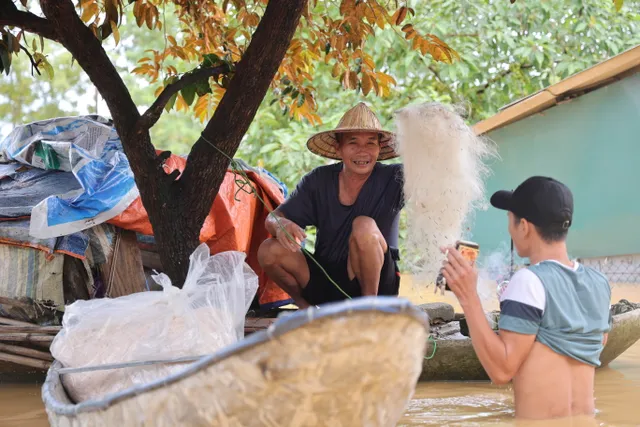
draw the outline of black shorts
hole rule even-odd
[[[316,305],[348,299],[330,280],[322,270],[307,253],[303,250],[310,273],[310,281],[302,291],[301,295],[310,305]],[[386,295],[397,296],[399,292],[400,275],[397,263],[399,259],[399,250],[390,247],[385,254],[379,282],[378,295]],[[351,297],[357,297],[362,296],[361,287],[357,278],[350,280],[348,275],[347,260],[336,263],[330,263],[314,257],[334,282]]]

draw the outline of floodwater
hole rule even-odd
[[[596,420],[565,419],[552,423],[548,421],[531,423],[515,422],[513,410],[512,391],[508,386],[494,386],[485,382],[434,382],[418,384],[415,394],[398,426],[546,426],[640,426],[640,341],[607,367],[597,370],[595,392],[597,415]],[[0,384],[0,427],[44,427],[49,426],[40,396],[40,385],[34,384]],[[403,277],[402,294],[417,304],[435,301],[445,301],[460,309],[452,295],[433,295],[433,289],[417,290]],[[616,302],[623,298],[636,302],[640,301],[640,286],[613,285],[612,301]],[[485,309],[495,308],[495,301],[487,300]]]

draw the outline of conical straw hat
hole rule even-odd
[[[380,152],[378,160],[385,160],[394,158],[398,156],[395,152],[392,145],[395,137],[393,133],[382,129],[380,122],[374,112],[368,108],[366,104],[361,102],[346,112],[335,129],[328,131],[320,132],[312,136],[307,142],[307,146],[310,151],[320,156],[332,159],[341,160],[337,150],[338,143],[336,137],[336,133],[357,132],[375,132],[381,134],[380,143]]]

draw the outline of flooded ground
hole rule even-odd
[[[556,423],[545,422],[531,423],[515,423],[513,417],[512,393],[510,388],[494,386],[488,383],[438,382],[423,383],[418,385],[415,394],[398,426],[539,426],[636,426],[640,426],[640,342],[638,342],[609,366],[597,371],[595,393],[598,414],[595,422],[580,420],[560,420]],[[40,385],[34,384],[0,384],[0,427],[44,427],[49,426],[40,396]],[[434,301],[447,301],[459,309],[453,295],[434,295],[432,290],[417,289],[407,280],[403,279],[403,294],[417,304]],[[636,302],[640,301],[640,286],[613,285],[612,301],[616,302],[623,298]],[[493,309],[496,302],[488,299],[485,309]]]

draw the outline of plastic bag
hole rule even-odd
[[[178,358],[210,354],[243,338],[245,317],[258,288],[258,277],[245,262],[245,253],[230,251],[210,256],[207,244],[201,244],[191,256],[187,279],[182,289],[172,286],[169,277],[161,273],[153,278],[163,287],[162,291],[143,292],[112,299],[107,298],[76,302],[66,307],[62,329],[51,345],[51,354],[65,366],[74,368],[125,362]],[[77,402],[100,397],[136,385],[147,383],[186,368],[187,364],[160,364],[76,373],[62,374],[62,381],[70,397]]]

